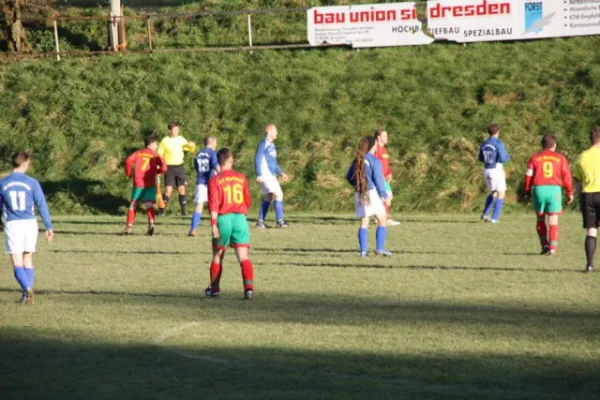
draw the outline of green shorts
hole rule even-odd
[[[386,182],[385,180],[384,185],[386,192],[391,193],[392,193],[392,189],[390,184],[387,180]]]
[[[156,202],[156,187],[144,188],[138,187],[134,187],[132,190],[131,201],[152,202]]]
[[[550,185],[546,186],[534,186],[532,190],[533,198],[533,203],[534,209],[538,215],[542,215],[546,214],[551,215],[558,215],[562,214],[562,188],[557,185]]]
[[[246,215],[242,214],[232,213],[233,214],[219,215],[217,221],[217,226],[219,230],[220,236],[215,246],[220,249],[225,249],[228,247],[236,248],[237,247],[250,247],[250,237],[249,228]]]

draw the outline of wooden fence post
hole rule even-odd
[[[53,22],[54,28],[55,44],[57,61],[60,61],[60,55],[59,40],[58,33],[57,22],[55,19]]]
[[[151,53],[153,52],[152,37],[151,22],[150,15],[147,15],[147,32],[148,36],[149,52]]]

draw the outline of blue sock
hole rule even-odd
[[[32,268],[24,268],[24,270],[27,276],[28,280],[28,286],[29,288],[33,288],[34,286],[35,274],[35,270],[32,266]]]
[[[494,198],[492,194],[491,194],[486,198],[484,210],[482,215],[487,215],[491,209],[492,205],[494,201]]]
[[[361,252],[366,253],[368,249],[368,230],[365,228],[359,228],[358,233],[359,244],[360,250]]]
[[[276,216],[276,218],[278,222],[283,221],[284,218],[283,201],[276,201],[275,200],[274,205]]]
[[[15,266],[14,269],[14,275],[21,288],[23,292],[26,292],[29,286],[28,285],[28,278],[26,273],[23,267],[19,266]]]
[[[270,207],[271,202],[269,201],[263,200],[260,207],[259,211],[258,220],[263,222],[266,217]]]
[[[385,250],[385,244],[387,233],[387,228],[385,227],[379,226],[376,231],[376,248],[378,251]]]
[[[191,230],[196,230],[198,227],[200,223],[201,219],[201,213],[199,212],[194,211],[193,215],[192,216],[191,226]]]
[[[496,221],[499,220],[503,206],[504,200],[502,199],[497,199],[495,203],[494,210],[492,218],[492,220]]]

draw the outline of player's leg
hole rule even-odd
[[[14,276],[19,285],[21,289],[21,296],[17,303],[26,304],[29,287],[29,279],[24,267],[24,261],[23,252],[15,252],[9,254],[13,266],[13,270]]]
[[[189,234],[187,235],[192,237],[196,235],[196,231],[201,221],[202,212],[204,203],[208,200],[207,197],[207,186],[200,184],[196,186],[196,191],[194,197],[195,208],[192,217]]]
[[[163,196],[164,206],[161,210],[159,210],[162,215],[164,212],[169,203],[173,190],[173,188],[176,184],[175,179],[176,173],[176,169],[172,166],[168,166],[167,170],[164,176],[165,178],[165,191]]]
[[[18,302],[24,305],[27,299],[28,279],[23,266],[24,240],[24,234],[21,221],[7,221],[4,228],[5,234],[6,253],[8,254],[11,260],[14,276],[21,289],[22,296]]]
[[[366,257],[368,253],[368,231],[369,221],[370,217],[366,216],[360,219],[360,224],[358,232],[358,238],[359,246],[361,257]]]
[[[285,222],[284,217],[284,207],[283,202],[284,196],[281,188],[279,183],[275,180],[272,185],[273,186],[272,190],[273,190],[274,205],[276,216],[277,224],[277,228],[288,228],[288,223]]]
[[[148,222],[148,226],[147,235],[149,236],[153,236],[155,232],[155,223],[156,211],[154,207],[154,202],[152,201],[146,200],[144,204],[145,204],[146,211]]]
[[[183,165],[177,167],[176,183],[179,196],[179,201],[181,213],[182,216],[187,216],[187,206],[186,193],[187,177],[185,171],[185,169]]]
[[[541,254],[546,254],[549,250],[548,235],[548,231],[546,223],[546,216],[542,213],[541,215],[537,213],[536,224],[536,229],[539,239],[541,247]]]
[[[559,232],[558,221],[559,217],[562,213],[562,187],[555,185],[550,186],[544,186],[543,189],[545,191],[546,209],[548,215],[549,235],[549,255],[555,255],[557,251],[559,240]]]
[[[594,203],[595,193],[587,193],[582,196],[584,196],[582,208],[584,227],[587,232],[585,243],[585,249],[587,265],[585,271],[588,272],[592,272],[594,267],[594,262],[596,247],[596,242],[598,223],[598,218],[597,209]]]
[[[241,214],[231,214],[232,227],[231,240],[231,247],[235,249],[238,260],[240,264],[245,298],[248,299],[252,298],[254,290],[253,282],[254,278],[253,266],[248,256],[250,244],[250,235],[248,227],[248,223],[245,215]]]
[[[272,193],[268,192],[268,187],[267,189],[264,183],[261,186],[261,191],[263,192],[263,196],[257,220],[256,228],[267,228],[267,226],[264,222],[270,207],[273,197]]]
[[[495,188],[495,184],[493,176],[490,170],[484,170],[484,178],[486,185],[486,187],[489,193],[486,198],[483,211],[481,217],[482,220],[489,222],[490,218],[488,215],[490,212],[495,199],[496,193]]]
[[[547,254],[549,250],[548,235],[548,231],[546,221],[546,216],[548,211],[546,199],[546,194],[544,190],[544,186],[534,186],[532,189],[532,202],[534,210],[536,214],[536,229],[539,239],[541,247],[541,254]]]
[[[550,214],[548,218],[549,232],[549,250],[548,255],[555,255],[557,251],[559,240],[559,231],[558,224],[559,214]]]
[[[208,296],[218,296],[220,292],[220,281],[222,270],[222,263],[225,251],[231,242],[232,230],[232,214],[225,215],[220,215],[217,219],[217,226],[219,230],[219,238],[213,241],[213,257],[210,269],[211,284],[207,289],[205,293]]]
[[[392,256],[391,252],[385,250],[385,244],[387,236],[387,214],[385,210],[385,206],[383,200],[379,196],[376,190],[374,189],[369,192],[371,213],[373,213],[376,217],[378,224],[376,232],[376,250],[375,254],[381,256]]]
[[[33,252],[23,252],[23,265],[25,273],[27,277],[28,283],[27,295],[26,304],[34,304],[34,292],[33,290],[35,278],[35,270],[33,264]]]
[[[138,206],[140,201],[144,195],[144,188],[133,187],[132,192],[130,204],[127,213],[125,230],[121,234],[127,235],[132,233],[133,227],[135,220]]]
[[[503,207],[506,189],[506,182],[504,170],[495,170],[494,175],[494,179],[495,189],[497,193],[494,203],[494,210],[492,216],[491,222],[496,224],[499,220]]]

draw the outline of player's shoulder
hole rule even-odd
[[[244,180],[248,180],[247,179],[246,175],[238,171],[233,171],[232,169],[232,175],[233,175]]]

